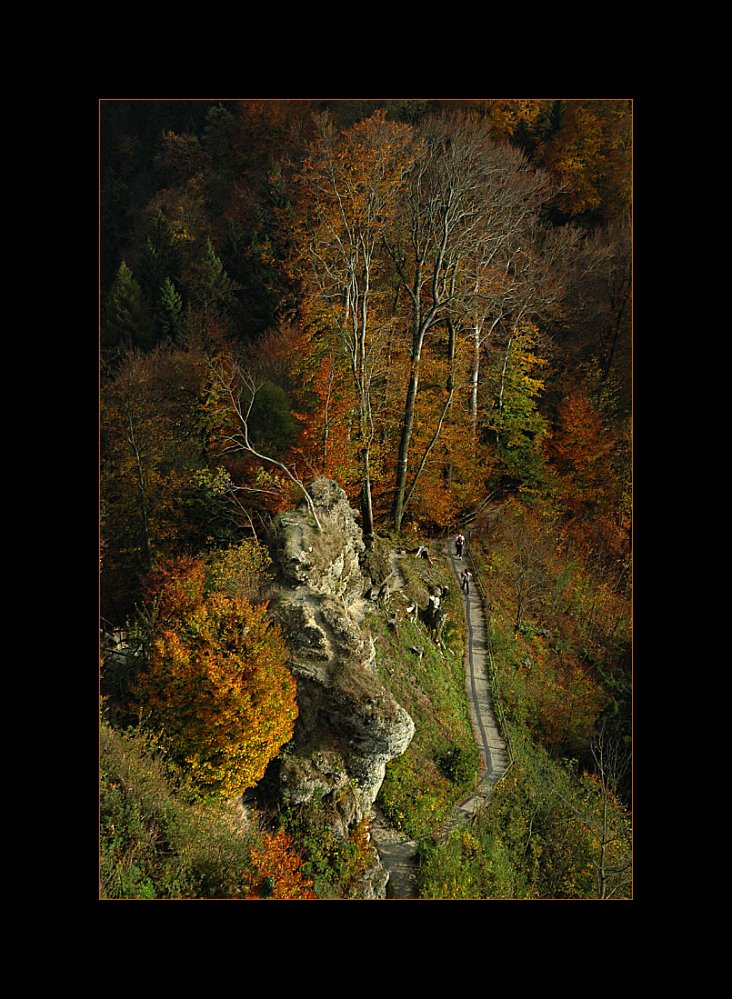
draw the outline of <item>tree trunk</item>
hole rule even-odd
[[[328,451],[329,437],[329,411],[334,379],[335,363],[331,358],[331,365],[328,377],[327,392],[324,409],[324,416],[322,446],[322,471],[325,476],[327,473]]]
[[[518,633],[521,626],[524,608],[524,600],[522,592],[519,591],[517,595],[517,611],[514,626],[514,632]]]
[[[476,324],[473,330],[473,352],[471,376],[470,405],[473,445],[475,445],[477,438],[478,410],[478,393],[480,362],[480,325]]]
[[[128,410],[128,418],[129,430],[128,441],[132,449],[135,458],[139,492],[140,496],[141,512],[144,541],[148,562],[149,565],[152,560],[152,551],[149,530],[149,525],[147,495],[145,487],[141,456],[136,441],[131,411]]]
[[[399,447],[397,466],[396,488],[393,511],[393,521],[395,530],[400,533],[405,507],[405,497],[407,480],[409,452],[414,422],[415,403],[419,384],[419,372],[423,334],[422,333],[413,351],[409,385],[405,403],[405,408]]]
[[[372,499],[370,471],[370,456],[367,449],[363,459],[363,472],[361,501],[362,517],[362,528],[365,538],[368,539],[372,537],[374,533],[374,523]]]
[[[498,402],[499,411],[501,411],[503,407],[503,398],[505,386],[505,381],[509,358],[510,354],[510,350],[512,342],[512,338],[509,338],[506,349],[501,375],[501,379]]]

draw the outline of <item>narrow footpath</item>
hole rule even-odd
[[[481,766],[478,782],[473,793],[458,805],[445,830],[445,834],[467,824],[490,795],[495,785],[508,771],[509,757],[494,714],[491,700],[489,676],[487,622],[479,591],[473,580],[473,568],[469,550],[464,551],[462,561],[457,557],[453,539],[446,541],[446,557],[460,586],[460,573],[466,568],[470,574],[467,593],[461,592],[466,623],[466,686],[472,725],[481,756]]]
[[[460,574],[466,567],[471,574],[467,593],[461,592],[466,626],[466,649],[465,654],[466,688],[474,735],[482,757],[478,781],[474,791],[458,805],[443,829],[443,836],[468,824],[482,804],[487,800],[495,785],[508,770],[509,756],[495,718],[491,702],[488,667],[488,641],[487,622],[479,591],[472,581],[472,564],[469,551],[465,551],[462,561],[457,557],[453,539],[447,539],[444,552],[458,586],[461,582]],[[382,816],[375,812],[372,833],[384,867],[389,874],[386,892],[386,899],[417,899],[416,874],[417,846],[414,841],[406,840],[395,830],[390,828]]]

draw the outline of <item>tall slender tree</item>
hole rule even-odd
[[[426,119],[422,131],[425,152],[410,170],[407,199],[408,211],[401,224],[388,235],[387,241],[396,272],[409,304],[409,382],[404,403],[396,471],[396,483],[392,513],[395,529],[400,530],[407,499],[416,403],[426,339],[433,327],[475,307],[477,278],[500,260],[505,267],[519,238],[525,236],[550,189],[548,178],[531,170],[521,152],[493,141],[487,120],[463,116],[447,115]]]
[[[409,126],[388,122],[383,110],[343,132],[336,130],[327,115],[320,118],[318,139],[299,176],[299,195],[295,234],[294,270],[304,286],[303,310],[313,335],[326,338],[332,352],[347,359],[358,407],[353,430],[356,439],[361,482],[361,506],[364,532],[368,538],[375,531],[372,492],[372,453],[375,439],[374,388],[383,366],[388,333],[392,322],[388,289],[383,282],[385,266],[383,241],[395,218],[404,187],[405,175],[419,154]]]

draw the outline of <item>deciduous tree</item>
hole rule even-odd
[[[500,558],[504,565],[515,592],[516,614],[514,628],[517,632],[522,624],[525,613],[539,602],[547,591],[551,577],[550,564],[558,542],[558,534],[555,523],[539,508],[528,508],[517,500],[509,500],[501,515],[497,529],[497,541],[501,545]]]
[[[160,345],[150,352],[128,351],[121,357],[114,372],[101,385],[101,496],[104,512],[104,540],[106,552],[102,578],[102,592],[106,615],[114,617],[118,610],[130,611],[137,594],[137,577],[158,558],[172,557],[183,548],[194,551],[204,546],[209,538],[230,539],[232,530],[220,460],[210,445],[218,414],[209,410],[205,357],[194,350]]]
[[[388,122],[382,111],[339,134],[326,115],[319,120],[318,138],[300,173],[293,270],[302,280],[304,295],[303,308],[307,323],[331,344],[331,354],[348,360],[357,408],[354,429],[361,478],[361,504],[364,532],[368,537],[375,531],[372,492],[372,452],[376,436],[374,405],[375,382],[383,369],[385,347],[392,320],[388,290],[383,284],[384,268],[383,242],[398,209],[406,172],[417,155],[409,126]]]
[[[522,490],[537,493],[546,485],[545,443],[549,435],[549,426],[539,409],[538,403],[544,388],[543,374],[548,362],[542,354],[541,334],[534,323],[522,322],[511,329],[501,357],[493,368],[493,408],[488,412],[487,425],[495,436],[499,471]]]
[[[228,421],[224,424],[220,440],[224,452],[235,455],[242,454],[251,457],[261,467],[269,467],[294,487],[305,502],[316,527],[322,529],[313,501],[304,483],[293,466],[266,450],[267,442],[254,439],[251,435],[256,424],[252,417],[257,400],[265,381],[256,378],[255,374],[230,351],[224,351],[209,366],[228,415]]]
[[[599,508],[611,487],[614,476],[611,461],[615,446],[614,437],[603,424],[601,416],[597,409],[580,389],[563,397],[559,404],[557,414],[557,426],[552,438],[550,450],[561,477],[561,489],[568,508],[576,514],[586,510]]]
[[[264,605],[252,605],[246,597],[211,589],[205,562],[185,557],[159,566],[150,579],[147,596],[153,628],[148,668],[141,675],[135,688],[146,725],[159,732],[166,746],[204,793],[228,800],[260,781],[270,760],[292,736],[297,711],[295,682],[286,665],[286,649],[279,630],[266,617]]]
[[[557,178],[562,190],[557,202],[563,211],[575,216],[594,214],[607,221],[630,204],[632,177],[631,163],[632,147],[632,102],[628,99],[605,100],[577,99],[560,102],[558,127],[545,146],[542,154],[544,167]]]
[[[411,314],[407,322],[410,368],[402,415],[393,510],[394,527],[399,531],[407,498],[416,402],[420,384],[422,359],[428,334],[438,324],[447,321],[459,323],[472,313],[481,329],[488,312],[475,306],[485,275],[492,268],[508,267],[512,252],[526,236],[550,190],[547,176],[532,171],[520,151],[493,141],[487,120],[457,115],[426,118],[420,133],[425,150],[410,170],[406,212],[401,223],[386,236],[390,253]]]

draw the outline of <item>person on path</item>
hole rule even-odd
[[[469,586],[470,574],[468,570],[464,569],[461,574],[461,589],[464,593],[469,594]]]
[[[462,560],[463,545],[465,540],[462,533],[458,533],[455,543],[456,545],[456,552],[458,560]]]

